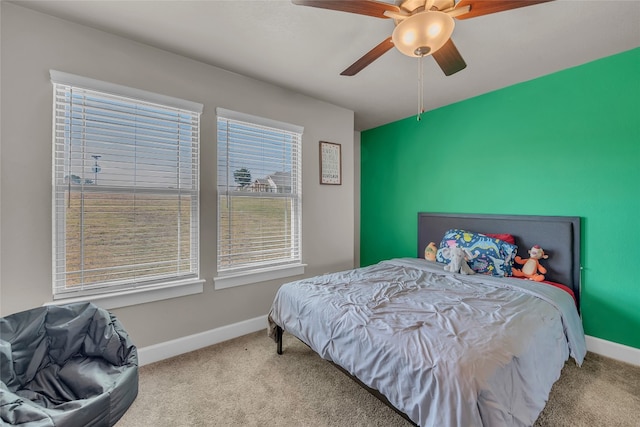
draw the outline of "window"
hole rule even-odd
[[[147,288],[170,284],[185,284],[199,277],[199,121],[202,105],[51,70],[51,78],[54,89],[53,160],[53,298],[65,298]]]
[[[302,273],[301,254],[301,204],[302,200],[301,171],[301,140],[303,128],[288,124],[217,108],[218,168],[218,235],[216,288],[220,288]]]

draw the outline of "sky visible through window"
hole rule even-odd
[[[106,186],[114,187],[189,188],[193,184],[192,167],[193,144],[196,138],[191,113],[166,109],[150,104],[132,101],[126,102],[94,94],[86,90],[67,91],[65,95],[69,104],[65,112],[64,137],[65,143],[64,178],[65,183]]]
[[[218,140],[219,160],[225,163],[218,165],[218,183],[219,191],[223,192],[243,189],[243,185],[237,178],[237,171],[248,171],[250,176],[249,185],[244,186],[247,189],[260,190],[265,188],[260,185],[268,185],[266,180],[270,179],[278,184],[286,186],[289,192],[296,191],[295,186],[291,179],[292,166],[297,164],[294,154],[293,146],[297,141],[297,135],[277,129],[220,118],[218,122]]]

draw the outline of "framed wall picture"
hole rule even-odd
[[[337,185],[341,185],[342,182],[341,177],[341,145],[336,143],[320,141],[319,149],[320,159],[320,184]]]

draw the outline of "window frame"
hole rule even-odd
[[[289,261],[277,260],[274,266],[259,262],[252,266],[244,266],[240,268],[220,268],[220,242],[223,237],[220,230],[221,200],[220,182],[216,187],[217,213],[216,268],[217,275],[214,279],[215,289],[221,289],[294,276],[303,274],[306,266],[303,262],[302,242],[302,143],[303,127],[262,117],[261,117],[217,107],[216,112],[217,117],[216,124],[217,129],[221,120],[239,122],[255,128],[268,128],[286,133],[292,133],[297,134],[296,151],[298,162],[296,166],[291,168],[297,170],[297,176],[292,178],[297,180],[297,191],[295,198],[297,218],[291,219],[298,222],[296,235],[291,237],[297,240],[296,244],[299,256]],[[216,149],[220,157],[220,141],[217,135]],[[218,158],[216,169],[218,178],[220,173],[220,158]]]
[[[53,89],[52,176],[52,291],[53,303],[63,302],[90,301],[99,302],[106,308],[113,308],[187,295],[202,292],[204,280],[200,279],[200,118],[204,106],[198,103],[54,70],[49,70]],[[159,275],[153,279],[144,279],[140,281],[129,279],[120,285],[112,281],[102,285],[84,285],[76,290],[67,290],[66,274],[66,209],[58,193],[64,187],[69,190],[80,189],[84,195],[83,184],[72,183],[71,172],[67,178],[68,182],[61,185],[60,174],[64,175],[65,165],[57,155],[60,151],[60,145],[65,146],[67,136],[58,135],[61,125],[56,120],[60,118],[57,114],[57,89],[59,85],[90,91],[107,98],[112,97],[120,98],[124,101],[142,104],[154,104],[163,109],[175,110],[179,114],[190,114],[197,128],[193,131],[195,148],[191,148],[191,164],[193,169],[190,173],[191,184],[187,188],[179,187],[174,190],[160,187],[151,189],[141,189],[155,195],[189,195],[189,219],[190,229],[188,233],[190,252],[190,265],[188,274],[173,273],[164,278]],[[123,187],[105,186],[99,189],[86,188],[86,192],[108,193],[114,191],[123,192]],[[127,188],[124,193],[135,194],[140,187],[136,185]]]

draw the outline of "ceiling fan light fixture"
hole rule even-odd
[[[392,40],[396,48],[402,53],[411,57],[418,57],[432,54],[442,47],[450,38],[454,28],[455,23],[452,17],[445,13],[436,11],[425,11],[416,14],[400,22],[395,28],[392,35]]]

